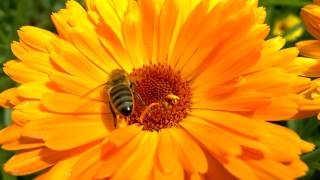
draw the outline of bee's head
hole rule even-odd
[[[116,69],[112,71],[111,70],[110,77],[110,83],[113,84],[118,84],[123,82],[126,81],[127,77],[127,73],[124,70],[120,69]]]

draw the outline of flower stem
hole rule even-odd
[[[10,124],[11,124],[11,110],[9,109],[5,109],[4,112],[4,125],[7,126]]]

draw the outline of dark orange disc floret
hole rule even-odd
[[[168,65],[157,64],[145,66],[141,68],[133,70],[133,72],[129,75],[137,79],[134,86],[133,90],[136,95],[135,100],[134,112],[130,117],[129,124],[139,123],[144,126],[143,130],[157,131],[163,128],[177,127],[180,121],[186,117],[191,107],[191,92],[189,82],[182,79],[180,72],[174,70]],[[168,95],[172,95],[178,97],[178,100],[168,98]],[[143,121],[140,120],[142,113],[143,115]],[[138,98],[139,95],[142,99]]]

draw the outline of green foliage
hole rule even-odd
[[[0,0],[0,63],[2,64],[7,60],[14,58],[10,50],[10,43],[14,40],[18,40],[17,33],[18,28],[24,25],[31,25],[55,31],[50,20],[50,14],[55,11],[63,7],[65,0]],[[267,9],[267,22],[271,27],[271,32],[276,21],[291,14],[299,15],[300,9],[302,7],[306,4],[311,3],[312,0],[260,0],[259,4]],[[314,143],[320,148],[320,129],[318,121],[316,118],[311,118],[304,121],[291,121],[287,123],[287,126],[295,131],[303,138]],[[315,151],[305,155],[301,158],[311,167],[309,173],[303,178],[304,180],[319,179],[320,175],[320,149],[316,149]],[[15,85],[0,69],[0,92]],[[0,128],[4,127],[10,123],[10,110],[6,110],[0,109],[0,117],[4,117],[0,121]],[[35,176],[17,177],[13,177],[6,174],[0,167],[0,179],[7,180],[28,180],[33,178]],[[12,155],[9,152],[0,150],[0,166]],[[305,32],[300,38],[293,42],[287,43],[286,47],[294,46],[295,42],[304,39],[313,39],[307,32]],[[289,29],[288,32],[293,31]],[[269,37],[273,36],[271,33]]]
[[[311,2],[313,0],[260,0],[260,4],[264,6],[276,6],[293,7],[297,7],[299,8]]]

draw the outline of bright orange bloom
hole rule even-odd
[[[282,38],[265,39],[270,28],[264,24],[265,9],[257,7],[257,1],[237,0],[218,1],[214,0],[121,0],[87,0],[85,10],[76,1],[68,1],[66,8],[52,15],[58,34],[33,27],[22,27],[19,33],[20,41],[12,43],[12,50],[17,58],[5,64],[4,71],[13,79],[22,85],[3,92],[0,96],[2,106],[12,108],[12,125],[0,131],[0,141],[4,149],[19,151],[4,166],[4,170],[14,175],[24,175],[47,169],[38,179],[101,179],[105,178],[142,180],[147,179],[236,179],[294,179],[304,175],[308,168],[299,158],[299,154],[311,151],[314,146],[302,140],[293,131],[268,121],[290,120],[296,117],[312,114],[315,107],[307,97],[299,94],[311,87],[311,79],[300,76],[307,73],[309,59],[297,58],[298,52],[296,48],[281,49],[285,43]],[[123,68],[132,77],[138,77],[134,89],[135,93],[139,94],[145,105],[136,99],[133,114],[127,118],[119,128],[114,128],[114,118],[111,113],[107,97],[106,87],[87,93],[108,81],[110,71]],[[125,119],[118,115],[118,121]]]

